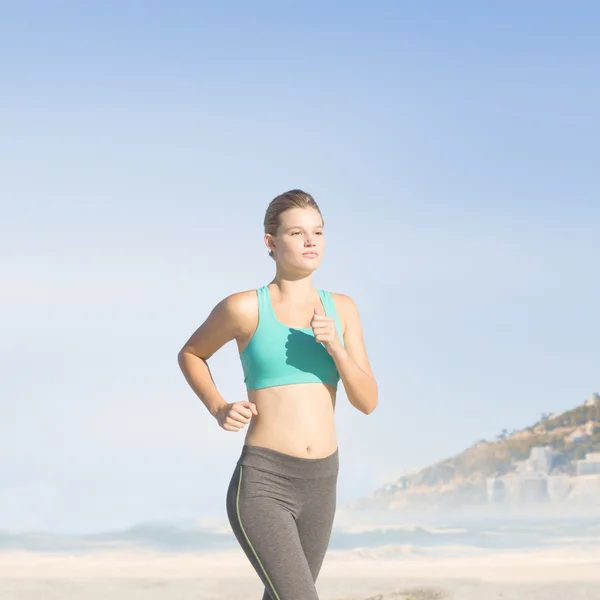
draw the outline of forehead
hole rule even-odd
[[[311,207],[299,208],[299,206],[283,211],[280,216],[280,225],[282,228],[299,227],[317,227],[322,226],[322,218],[318,211]]]

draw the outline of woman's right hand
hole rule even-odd
[[[228,403],[218,410],[215,416],[220,426],[225,430],[237,432],[244,428],[247,423],[249,423],[253,415],[258,415],[256,404],[248,401],[240,401],[232,403]]]

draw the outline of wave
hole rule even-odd
[[[333,529],[328,547],[332,550],[352,550],[367,552],[373,549],[395,548],[394,552],[416,553],[421,552],[467,552],[471,549],[487,550],[510,549],[530,549],[544,546],[565,547],[600,546],[600,519],[592,521],[537,522],[533,523],[515,522],[470,524],[465,526],[436,524],[421,525],[417,524],[347,524]],[[239,546],[228,524],[205,523],[201,526],[188,523],[156,522],[141,523],[121,530],[73,535],[43,532],[0,531],[0,551],[21,550],[40,552],[79,552],[139,547],[172,552],[207,552],[232,549]]]

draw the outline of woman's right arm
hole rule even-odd
[[[207,360],[219,349],[227,343],[237,338],[243,331],[242,319],[244,304],[244,294],[243,292],[230,295],[219,302],[213,309],[207,318],[191,336],[178,353],[178,362],[187,382],[209,411],[214,417],[219,418],[230,405],[220,394],[211,375]],[[246,418],[238,419],[236,425],[244,426],[250,420]],[[236,404],[250,404],[245,402]]]

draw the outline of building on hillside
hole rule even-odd
[[[548,475],[552,469],[555,454],[550,446],[540,446],[531,448],[529,458],[522,461],[517,461],[514,463],[516,472],[520,474],[525,474]]]
[[[600,474],[600,452],[596,452],[592,453],[587,453],[585,458],[581,460],[574,461],[576,465],[576,470],[577,476],[589,475],[593,475]]]
[[[584,498],[588,500],[593,497],[600,499],[600,452],[587,453],[584,459],[575,461],[576,476],[572,477],[563,473],[550,476],[554,459],[554,454],[551,448],[547,446],[531,448],[529,459],[515,463],[516,472],[504,476],[488,478],[486,482],[488,503],[515,505],[526,503],[538,503],[570,501],[576,498]]]
[[[586,406],[592,406],[598,404],[600,404],[600,397],[597,393],[593,393],[585,403]]]
[[[570,443],[583,440],[588,438],[592,436],[594,432],[596,425],[595,421],[588,421],[588,422],[580,426],[575,429],[566,437],[566,441]]]
[[[516,472],[498,477],[488,478],[486,482],[488,503],[495,504],[543,503],[551,501],[548,486],[548,477],[552,468],[555,454],[550,446],[540,446],[532,448],[528,459],[515,462]]]
[[[486,490],[488,503],[493,504],[505,504],[506,500],[506,485],[502,477],[491,477],[486,479]]]
[[[561,473],[562,474],[552,475],[547,478],[547,483],[548,495],[551,502],[558,503],[565,501],[571,492],[573,487],[574,480],[575,478],[567,474]]]
[[[555,454],[550,446],[542,446],[540,447],[535,447],[531,448],[529,460],[533,471],[539,474],[543,474],[548,475],[552,468]]]
[[[569,495],[568,499],[570,503],[580,504],[597,507],[600,500],[600,477],[599,473],[594,475],[586,475],[573,478],[573,488]]]

